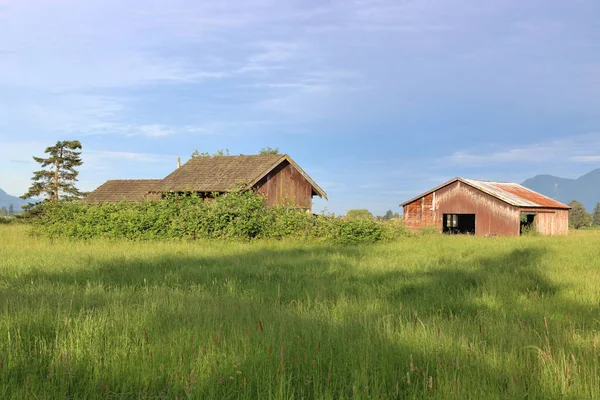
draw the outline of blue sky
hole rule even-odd
[[[254,0],[242,1],[0,0],[0,188],[17,196],[26,191],[35,164],[31,159],[57,140],[80,139],[84,149],[79,188],[89,191],[110,178],[161,178],[173,170],[178,155],[185,160],[194,149],[212,152],[227,147],[234,154],[253,154],[264,146],[278,147],[293,157],[328,193],[329,201],[315,201],[315,210],[342,213],[351,208],[367,208],[380,215],[388,209],[398,211],[401,202],[454,176],[518,182],[542,172],[573,178],[600,166],[600,3],[596,0],[551,1],[501,0],[356,0],[314,1]]]

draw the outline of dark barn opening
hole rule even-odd
[[[535,213],[521,213],[520,220],[520,234],[521,234],[533,231],[533,226],[535,219]]]
[[[443,232],[451,234],[475,234],[475,214],[444,214],[443,223]]]

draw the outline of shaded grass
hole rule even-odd
[[[53,241],[28,238],[24,226],[0,226],[0,398],[184,398],[597,398],[600,390],[600,248],[597,236],[498,238],[423,236],[375,246],[339,246],[323,243],[262,242],[250,243],[197,242],[190,243],[166,242],[145,243],[101,241],[81,242]]]

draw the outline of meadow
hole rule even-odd
[[[302,241],[121,241],[101,239],[74,241],[31,237],[25,225],[0,225],[0,399],[49,398],[98,398],[333,399],[356,398],[396,399],[411,398],[600,398],[600,231],[590,231],[564,237],[481,238],[460,236],[415,235],[380,244],[347,245]]]

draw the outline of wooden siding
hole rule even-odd
[[[569,230],[568,223],[568,210],[549,210],[537,211],[534,221],[534,230],[544,235],[567,235]]]
[[[504,202],[459,181],[457,181],[404,206],[404,212],[405,226],[410,229],[415,230],[431,227],[443,232],[443,214],[475,214],[475,234],[479,236],[500,235],[519,235],[520,223],[520,213],[518,208],[509,205]]]
[[[429,227],[437,227],[435,211],[433,207],[434,197],[436,192],[433,192],[404,206],[404,221],[406,227],[412,230],[418,230]]]
[[[289,162],[284,161],[256,184],[255,188],[258,193],[266,195],[268,206],[283,205],[301,208],[311,210],[312,206],[312,198],[313,190],[311,185]]]
[[[479,236],[502,235],[514,236],[520,234],[520,213],[519,208],[510,205],[490,195],[461,182],[457,182],[442,188],[437,192],[436,199],[436,226],[442,231],[443,214],[475,214],[475,235]]]

